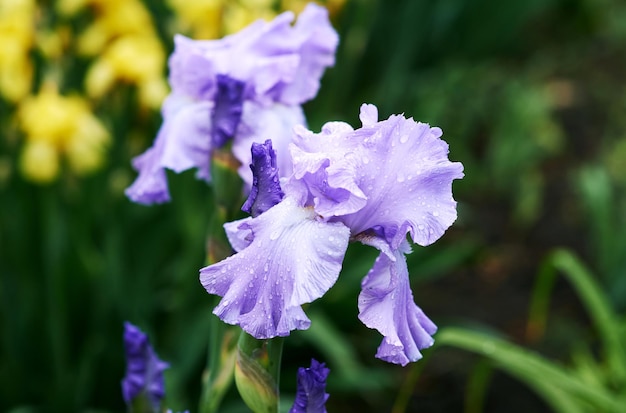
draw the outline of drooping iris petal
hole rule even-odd
[[[159,142],[158,137],[155,145],[139,156],[134,158],[132,162],[133,167],[140,173],[132,185],[125,190],[125,194],[134,202],[147,205],[158,203],[168,202],[170,198],[166,174],[160,162],[164,142]]]
[[[407,242],[403,241],[399,249],[394,250],[394,260],[384,253],[379,255],[373,267],[362,282],[362,290],[358,298],[359,318],[367,327],[378,330],[384,337],[382,342],[377,351],[376,357],[388,362],[403,365],[420,359],[422,356],[419,350],[431,346],[435,340],[431,337],[437,330],[435,325],[414,302],[410,286],[407,266],[404,254],[410,252],[410,248]]]
[[[133,160],[133,166],[139,173],[137,179],[126,191],[126,195],[136,203],[147,204],[167,202],[170,198],[165,171],[166,168],[178,172],[193,168],[198,168],[198,178],[210,180],[209,163],[209,158],[211,150],[211,142],[207,137],[210,130],[210,122],[209,115],[211,106],[211,102],[192,102],[180,95],[172,94],[165,101],[163,107],[163,114],[164,122],[160,129],[153,146]]]
[[[165,394],[164,385],[163,371],[169,367],[168,363],[161,361],[156,354],[150,344],[148,338],[140,329],[128,322],[124,323],[124,342],[126,353],[127,365],[126,374],[122,382],[122,391],[124,399],[127,405],[130,406],[135,398],[142,396],[148,399],[152,407],[154,412],[159,411],[159,405]]]
[[[297,389],[296,398],[292,407],[288,413],[326,413],[325,404],[329,397],[329,394],[325,392],[327,378],[330,370],[325,367],[325,363],[320,363],[312,358],[310,368],[299,367],[297,377]]]
[[[224,75],[217,75],[217,88],[211,123],[212,128],[211,133],[214,148],[221,148],[226,142],[234,137],[237,128],[241,119],[243,107],[243,95],[245,83]]]
[[[379,227],[392,247],[396,249],[408,231],[416,243],[425,246],[437,240],[456,219],[456,203],[452,196],[452,181],[463,176],[463,164],[448,161],[448,146],[441,138],[441,130],[395,114],[385,121],[374,122],[376,111],[374,105],[363,105],[362,118],[365,124],[362,128],[352,131],[347,128],[337,128],[333,122],[333,130],[328,129],[319,134],[299,133],[292,149],[294,164],[301,160],[308,169],[303,173],[299,172],[299,167],[294,167],[294,176],[289,183],[291,187],[306,186],[314,198],[316,211],[325,216],[336,216],[337,220],[349,226],[354,235],[375,227]],[[326,162],[312,163],[310,159],[326,159]]]
[[[276,163],[276,155],[272,148],[272,141],[268,140],[263,144],[253,143],[251,148],[252,158],[252,162],[250,165],[253,175],[253,185],[248,197],[243,206],[242,210],[249,213],[254,217],[256,217],[280,202],[283,198],[284,194],[280,186],[278,170]]]
[[[242,329],[259,339],[288,335],[291,330],[308,328],[310,321],[303,312],[301,306],[322,296],[336,282],[349,238],[349,229],[342,224],[321,221],[311,208],[303,208],[287,197],[281,202],[257,217],[240,223],[238,227],[251,241],[246,248],[220,262],[204,268],[200,271],[200,279],[207,292],[224,297],[213,312],[227,323],[240,325]]]
[[[305,125],[306,121],[301,106],[287,106],[279,103],[267,106],[260,105],[253,102],[244,102],[242,118],[236,133],[236,138],[233,143],[232,152],[242,165],[237,171],[249,188],[252,184],[252,176],[249,166],[252,162],[250,147],[254,143],[263,143],[268,139],[272,139],[272,146],[276,154],[277,165],[281,178],[290,175],[292,170],[292,162],[288,148],[294,134],[293,130],[295,125]]]

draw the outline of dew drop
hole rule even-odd
[[[424,230],[425,227],[423,226],[425,225],[419,224],[418,227],[419,230]]]
[[[437,211],[433,211],[432,214],[433,216],[437,217],[439,216],[439,212]]]
[[[401,144],[402,143],[406,143],[408,140],[408,135],[404,134],[402,135],[401,135],[399,140]]]

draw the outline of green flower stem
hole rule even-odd
[[[203,389],[200,402],[200,407],[199,411],[202,413],[213,413],[217,412],[224,396],[232,384],[234,376],[235,361],[237,353],[236,348],[238,329],[234,328],[223,323],[220,319],[211,314],[211,331],[208,348],[208,354],[207,367],[203,379]],[[220,297],[214,297],[215,305]]]
[[[276,338],[268,340],[258,340],[243,331],[238,342],[235,376],[236,385],[242,398],[249,408],[256,413],[279,413],[279,379],[283,342],[283,338]]]

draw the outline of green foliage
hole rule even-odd
[[[378,253],[372,248],[351,244],[339,281],[327,295],[306,308],[313,324],[309,330],[294,332],[285,342],[280,402],[287,407],[295,391],[296,367],[308,364],[312,355],[329,364],[329,411],[414,411],[459,411],[455,393],[471,412],[490,411],[489,384],[497,369],[507,371],[538,393],[555,412],[618,411],[624,404],[626,269],[626,90],[622,77],[626,67],[626,7],[618,0],[481,1],[452,0],[349,0],[335,22],[342,38],[336,65],[324,78],[319,96],[305,107],[310,126],[315,130],[328,120],[345,120],[357,127],[358,108],[363,101],[378,105],[382,117],[398,112],[442,128],[453,159],[464,163],[466,178],[454,184],[460,219],[438,244],[423,249],[416,246],[408,261],[417,304],[440,326],[465,315],[460,300],[470,300],[512,332],[516,323],[505,310],[529,294],[527,271],[554,246],[568,246],[576,255],[560,250],[545,260],[535,286],[530,323],[534,337],[554,338],[571,327],[579,338],[593,336],[575,312],[562,314],[563,302],[572,305],[556,278],[556,269],[570,280],[592,321],[600,346],[581,340],[567,347],[569,359],[557,361],[487,333],[443,327],[435,337],[437,343],[467,349],[491,361],[478,367],[464,359],[445,370],[432,367],[439,351],[425,350],[426,359],[402,370],[373,358],[381,337],[357,322],[357,299],[361,281]],[[15,126],[15,107],[0,98],[0,411],[22,412],[75,411],[124,411],[119,382],[124,373],[122,322],[128,319],[148,332],[159,355],[173,366],[166,373],[168,394],[165,404],[175,411],[196,411],[207,361],[207,347],[215,348],[212,303],[197,281],[209,248],[215,257],[225,254],[224,236],[213,231],[225,220],[224,210],[214,210],[214,192],[190,173],[168,175],[174,202],[149,208],[132,204],[122,193],[135,176],[129,160],[151,144],[160,123],[159,113],[139,109],[135,90],[121,85],[96,104],[94,110],[114,135],[105,169],[85,179],[66,175],[50,186],[37,186],[20,177],[17,165],[23,138]],[[84,93],[83,79],[89,62],[71,53],[58,61],[47,61],[40,51],[33,50],[36,89],[49,72],[62,73],[61,91]],[[167,52],[173,47],[169,29],[173,16],[164,2],[147,1]],[[68,20],[46,8],[41,21],[47,28],[62,23],[78,34],[92,21],[86,11]],[[508,267],[495,267],[496,281],[480,272],[493,255],[502,263],[505,246],[522,251]],[[495,283],[517,280],[496,303],[467,293],[493,291]],[[241,412],[246,407],[223,385],[223,411]],[[222,204],[237,204],[232,188],[219,188]],[[471,377],[466,388],[449,380],[450,376]],[[477,312],[466,322],[484,324]],[[560,299],[548,306],[552,288]],[[584,268],[575,256],[582,256],[592,270]],[[545,327],[550,314],[553,333]]]
[[[589,348],[578,342],[574,347],[570,366],[565,366],[502,339],[489,334],[456,327],[447,327],[438,333],[438,346],[452,346],[477,353],[487,358],[496,366],[522,381],[540,395],[557,412],[568,413],[601,411],[606,412],[621,412],[626,402],[626,348],[623,344],[626,340],[623,327],[626,319],[617,315],[612,309],[609,301],[591,274],[573,254],[565,250],[557,250],[547,258],[540,272],[531,309],[529,324],[534,334],[542,334],[546,322],[548,298],[558,270],[571,282],[587,310],[599,334],[602,353],[599,361]]]

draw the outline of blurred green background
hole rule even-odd
[[[603,331],[625,343],[626,279],[626,3],[616,0],[436,0],[351,0],[327,2],[341,39],[335,67],[326,72],[318,97],[304,106],[312,131],[328,120],[343,120],[358,126],[358,107],[364,102],[377,104],[382,119],[396,112],[443,128],[452,160],[464,163],[466,178],[453,184],[460,217],[443,238],[429,248],[416,247],[408,259],[416,303],[443,329],[454,326],[492,336],[539,354],[545,365],[555,365],[626,406],[623,356],[605,357]],[[123,23],[105,30],[121,1],[0,1],[0,412],[117,412],[125,410],[119,386],[125,370],[122,337],[123,321],[128,320],[147,331],[158,354],[172,366],[166,374],[168,408],[196,411],[209,334],[210,301],[197,279],[203,264],[213,202],[212,190],[189,173],[168,174],[173,202],[148,208],[131,203],[122,192],[135,176],[129,160],[150,145],[160,124],[158,102],[175,31],[198,37],[222,36],[258,17],[270,17],[280,10],[301,7],[298,2],[249,1],[135,2],[129,22],[149,21],[149,31],[140,33],[158,41],[159,47],[148,46],[117,55],[106,48],[125,34]],[[373,358],[381,337],[357,321],[357,298],[361,281],[375,258],[376,250],[351,244],[338,284],[306,309],[313,322],[310,330],[292,333],[285,344],[281,390],[287,398],[295,392],[295,370],[315,357],[330,366],[328,411],[401,412],[490,412],[611,411],[565,393],[542,393],[541,382],[550,385],[548,376],[523,372],[497,358],[499,353],[484,346],[481,356],[447,344],[423,351],[426,359],[402,369]],[[88,171],[76,167],[64,143],[54,146],[60,155],[58,172],[41,179],[29,172],[28,162],[45,171],[46,156],[27,158],[27,144],[37,141],[31,122],[45,129],[51,119],[25,116],[25,102],[45,89],[79,97],[108,132],[108,144],[96,145],[102,160]],[[567,282],[568,274],[587,273],[551,252],[562,247],[590,272],[586,276],[600,288],[590,308],[581,297],[592,288]],[[133,72],[145,50],[149,64],[158,68],[158,79]],[[224,412],[246,411],[233,389],[224,402]],[[551,265],[566,277],[549,278]],[[602,331],[596,320],[613,322]],[[21,8],[22,21],[10,13]]]

